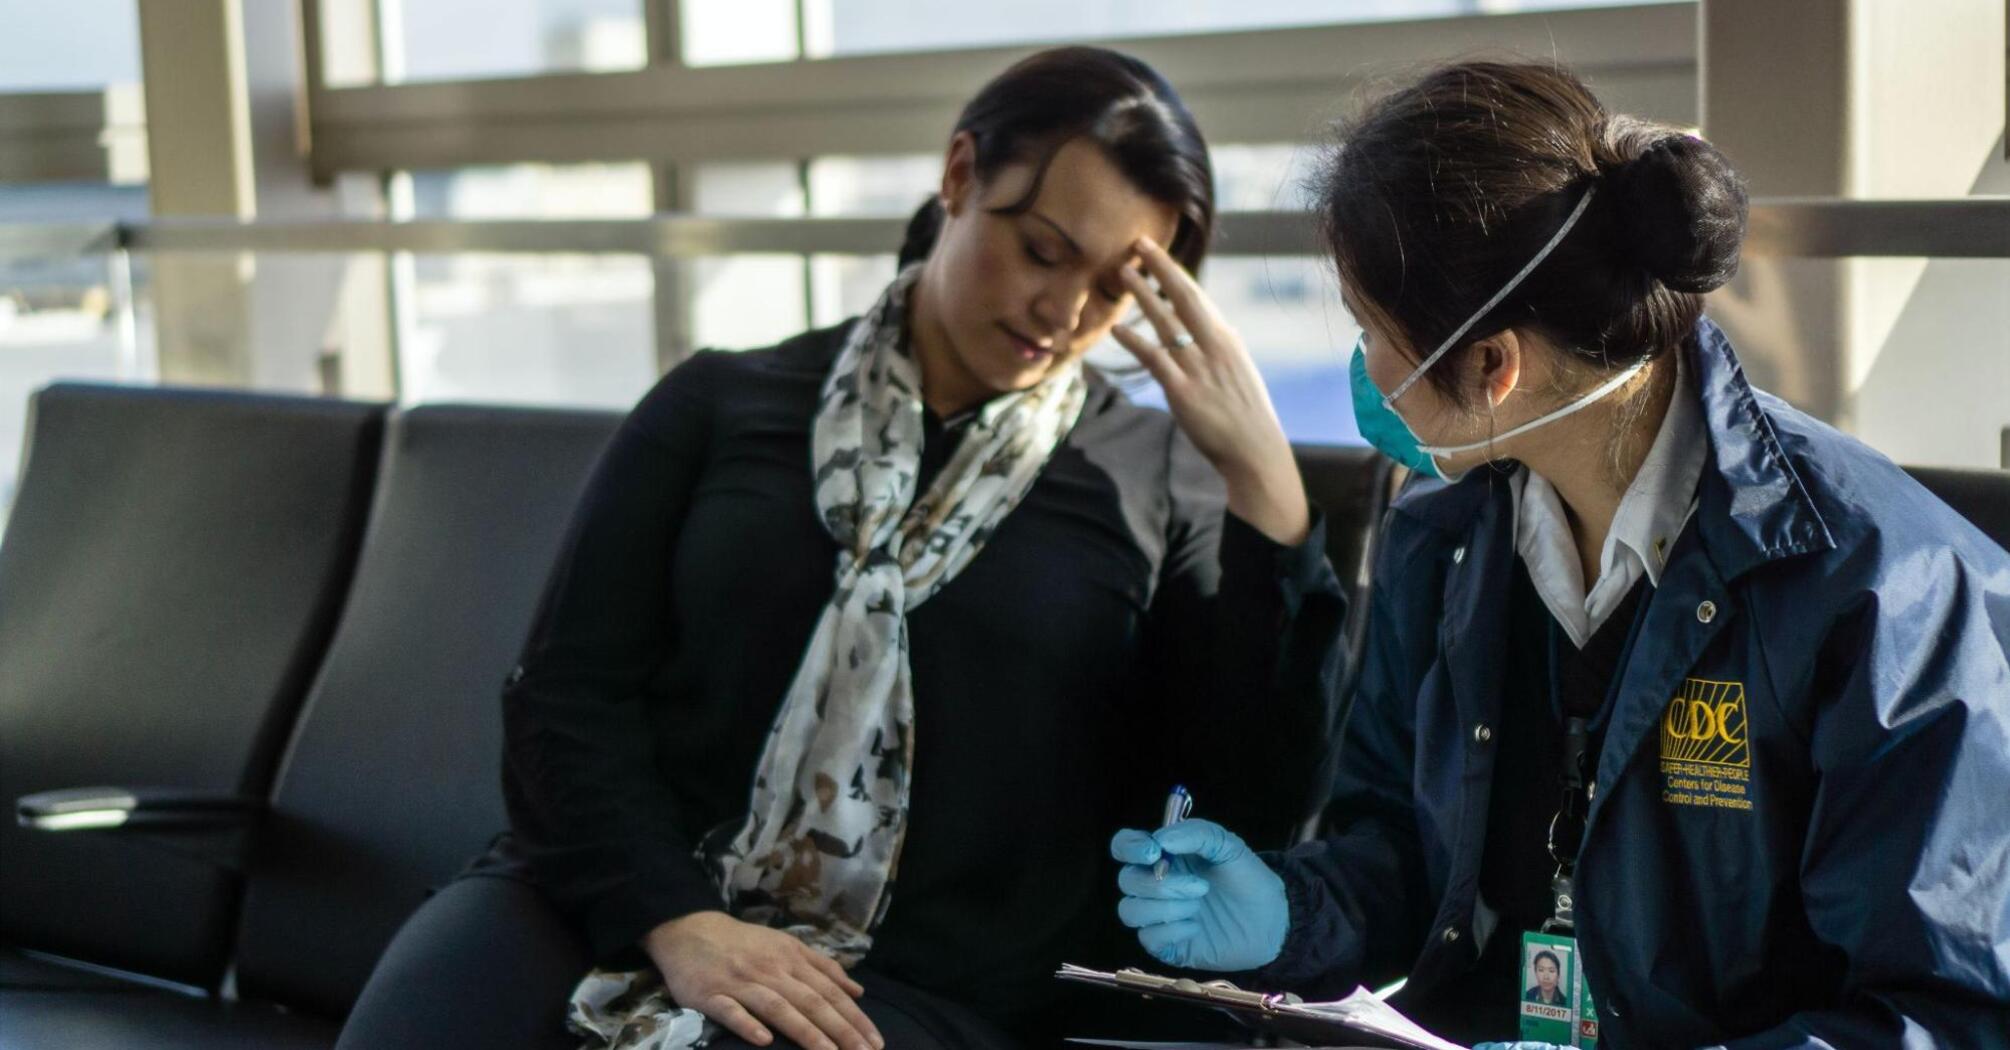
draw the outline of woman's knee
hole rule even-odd
[[[338,1048],[467,1045],[576,1047],[578,1038],[567,1034],[562,1020],[569,993],[591,963],[589,948],[566,920],[534,887],[514,879],[475,875],[454,881],[419,907],[398,932],[373,971],[342,1034]]]

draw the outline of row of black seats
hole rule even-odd
[[[35,396],[25,477],[0,552],[0,798],[18,802],[19,820],[0,824],[0,1047],[326,1047],[396,928],[431,888],[450,877],[505,821],[499,788],[501,679],[516,655],[579,488],[619,417],[606,413],[437,405],[395,412],[380,405],[228,393],[63,384]],[[1361,590],[1391,481],[1388,464],[1365,449],[1302,448],[1299,459],[1314,497],[1329,514],[1332,559],[1351,592]],[[2010,477],[1989,472],[1925,472],[1925,480],[2001,540],[2010,536]],[[1358,601],[1349,626],[1358,647],[1362,619]]]
[[[24,481],[0,553],[0,796],[10,801],[54,789],[116,787],[31,800],[0,837],[0,1046],[327,1046],[381,949],[428,885],[443,881],[501,825],[498,695],[580,482],[617,420],[602,414],[440,407],[393,414],[380,405],[224,393],[57,385],[34,398]],[[50,960],[56,956],[172,983],[150,985]]]

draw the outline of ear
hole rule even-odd
[[[939,193],[947,215],[958,216],[966,209],[976,193],[977,184],[974,135],[964,130],[953,135],[945,154],[943,173]]]
[[[1491,407],[1498,407],[1519,385],[1527,343],[1512,329],[1505,329],[1476,343],[1467,357],[1474,373],[1471,378]]]

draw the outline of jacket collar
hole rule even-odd
[[[1713,453],[1702,480],[1698,523],[1708,548],[1718,555],[1719,568],[1729,580],[1761,564],[1795,555],[1833,549],[1837,542],[1780,436],[1779,427],[1747,379],[1728,337],[1708,318],[1699,321],[1690,351]]]
[[[1834,548],[1835,539],[1782,442],[1774,420],[1747,379],[1729,339],[1711,320],[1700,319],[1691,343],[1684,347],[1711,450],[1700,484],[1697,525],[1723,576],[1732,579],[1759,565],[1785,557]],[[1484,502],[1511,498],[1506,473],[1482,466],[1453,485],[1434,479],[1414,478],[1397,500],[1396,510],[1454,537],[1466,535]]]

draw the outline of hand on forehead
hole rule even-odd
[[[1125,177],[1099,145],[1077,138],[1060,145],[1040,176],[1038,155],[1001,168],[989,182],[978,188],[978,207],[988,211],[1018,204],[1039,177],[1038,193],[1022,214],[1014,217],[1033,233],[1049,238],[1074,261],[1096,267],[1135,265],[1138,240],[1144,236],[1169,245],[1179,229],[1179,212],[1174,205],[1151,198]]]

